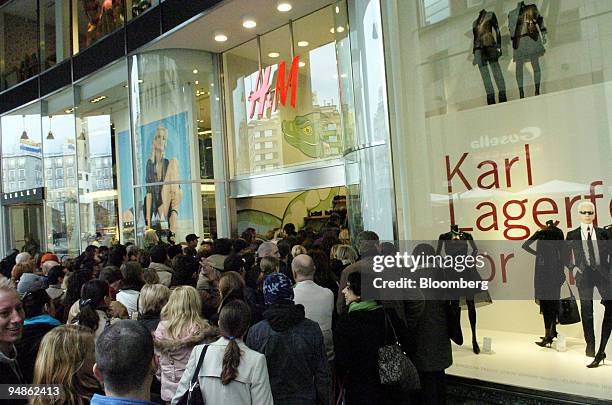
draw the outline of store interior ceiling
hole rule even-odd
[[[304,16],[336,2],[331,0],[310,0],[306,1],[290,0],[285,1],[292,5],[292,9],[287,12],[279,12],[276,8],[278,1],[274,0],[226,0],[203,16],[154,43],[149,49],[185,48],[203,50],[215,53],[221,53],[253,39],[258,35],[262,35],[303,16]],[[247,29],[242,26],[243,19],[247,17],[254,20],[258,25],[252,29]],[[229,38],[224,42],[216,42],[214,38],[217,33],[224,33]]]

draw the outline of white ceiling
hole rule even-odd
[[[277,0],[227,0],[212,9],[209,13],[181,28],[150,46],[147,50],[157,49],[178,48],[198,49],[218,53],[223,52],[288,23],[291,20],[295,20],[335,2],[334,0],[286,0],[294,7],[288,12],[282,13],[276,10]],[[242,22],[245,15],[257,21],[257,26],[253,29],[246,29],[242,27]],[[214,35],[219,32],[224,33],[228,38],[227,42],[221,43],[214,41]]]

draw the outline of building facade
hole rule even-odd
[[[458,397],[512,402],[533,394],[553,403],[569,399],[591,403],[612,399],[609,370],[585,368],[584,343],[580,324],[558,327],[566,348],[541,349],[532,344],[543,328],[532,295],[534,259],[520,249],[521,242],[552,220],[565,234],[580,224],[579,201],[593,201],[600,228],[612,221],[610,198],[610,96],[612,4],[606,0],[535,0],[529,4],[508,0],[325,0],[291,1],[251,0],[137,1],[15,0],[0,5],[0,143],[3,235],[2,252],[38,244],[42,249],[73,257],[91,243],[141,242],[145,229],[154,228],[162,238],[173,236],[177,242],[192,232],[204,237],[238,235],[249,226],[261,234],[289,223],[318,230],[334,212],[340,215],[353,236],[363,229],[374,230],[385,240],[434,240],[454,226],[483,244],[498,241],[495,264],[504,271],[481,274],[500,292],[517,285],[529,292],[519,296],[493,296],[493,304],[478,309],[478,338],[486,354],[475,355],[468,339],[463,347],[453,345],[452,392]],[[595,333],[599,339],[604,309],[594,300]],[[470,332],[467,313],[463,316],[466,338]]]

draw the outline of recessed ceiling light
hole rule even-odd
[[[242,24],[244,28],[250,29],[255,28],[257,24],[254,20],[249,18],[245,18]]]
[[[306,64],[305,62],[301,61],[298,63],[299,68],[300,67],[304,67]]]
[[[144,83],[144,80],[142,79],[138,79],[138,83],[140,84]]]
[[[344,27],[342,26],[338,26],[336,29],[336,30],[338,33],[342,33],[344,31]]]
[[[223,42],[227,41],[228,37],[224,34],[216,34],[214,38],[216,42]]]
[[[296,44],[300,47],[305,47],[309,45],[309,42],[307,41],[300,41]]]
[[[292,5],[286,2],[279,2],[277,5],[277,10],[280,12],[287,12],[291,10],[292,9]]]
[[[340,10],[339,6],[336,6],[335,9],[336,14],[339,14]]]
[[[193,74],[198,74],[198,69],[193,69],[192,73],[193,71]]]
[[[280,56],[281,55],[277,52],[270,52],[269,54],[268,52],[268,57],[272,58],[276,58]]]
[[[330,29],[330,33],[334,34],[335,32],[334,28],[333,27]]]
[[[195,80],[195,84],[198,85],[199,85],[199,80]]]

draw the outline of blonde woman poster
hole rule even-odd
[[[190,184],[178,184],[189,181],[189,146],[187,134],[187,114],[183,112],[142,126],[140,130],[142,150],[142,156],[148,159],[141,159],[141,176],[147,185],[143,205],[143,212],[146,227],[161,231],[168,230],[172,235],[176,235],[181,218],[188,219],[192,218],[191,188]]]

